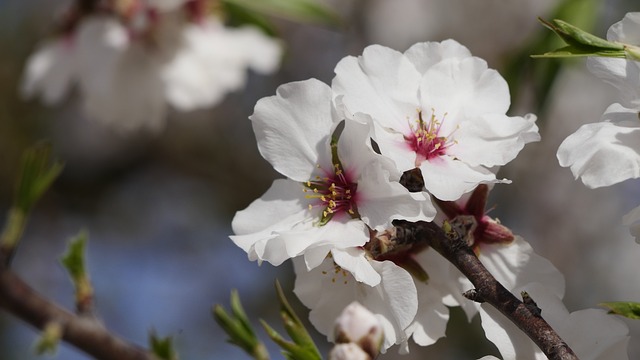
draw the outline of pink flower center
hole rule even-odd
[[[307,193],[306,198],[313,200],[313,203],[309,204],[309,210],[317,206],[323,208],[321,216],[320,225],[324,225],[336,215],[343,213],[347,213],[350,217],[357,218],[356,195],[357,184],[352,182],[348,174],[344,172],[339,164],[335,164],[332,172],[325,172],[326,177],[316,176],[314,180],[310,180],[306,182],[303,191]]]
[[[446,154],[446,149],[455,144],[455,142],[440,134],[441,129],[445,119],[443,118],[440,122],[436,117],[435,110],[432,110],[432,114],[429,121],[424,121],[422,115],[422,111],[418,110],[418,119],[415,124],[410,124],[411,134],[404,137],[407,143],[416,154],[416,159],[415,164],[417,168],[423,162]],[[444,116],[446,117],[446,112]]]

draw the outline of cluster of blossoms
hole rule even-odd
[[[507,84],[499,74],[457,42],[450,40],[442,42],[418,43],[403,53],[379,45],[368,46],[360,57],[345,57],[336,67],[331,87],[315,79],[281,85],[274,96],[260,99],[251,118],[261,155],[287,179],[277,179],[265,194],[234,216],[232,241],[248,253],[250,259],[278,265],[291,258],[297,275],[294,292],[310,310],[311,324],[333,341],[334,321],[346,306],[357,301],[376,315],[384,331],[382,352],[397,344],[403,354],[409,351],[409,340],[426,347],[444,336],[451,306],[461,306],[470,319],[480,312],[485,333],[498,347],[504,358],[536,358],[543,355],[529,339],[505,334],[503,316],[461,296],[474,286],[436,251],[423,244],[400,243],[395,221],[434,221],[441,225],[445,220],[462,228],[466,240],[489,271],[509,290],[524,289],[542,298],[543,311],[561,314],[561,337],[580,327],[590,314],[576,313],[569,315],[560,300],[564,294],[564,278],[548,261],[535,254],[528,243],[485,213],[486,198],[493,184],[510,182],[495,175],[499,167],[513,160],[526,143],[540,140],[534,115],[507,117],[510,100]],[[604,311],[596,310],[601,326],[585,337],[566,339],[579,355],[612,359],[603,344],[626,348],[627,330],[617,319],[604,316]]]
[[[561,165],[570,168],[576,178],[580,177],[585,185],[591,188],[596,188],[616,184],[625,180],[640,177],[640,61],[632,59],[625,59],[601,57],[594,57],[587,60],[588,70],[619,90],[620,102],[610,105],[602,115],[601,122],[583,125],[576,132],[565,139],[558,150],[557,156]],[[607,40],[640,47],[640,12],[627,13],[621,21],[614,24],[608,29]],[[633,210],[623,218],[624,224],[631,227],[631,233],[640,243],[640,207]]]
[[[259,73],[272,73],[278,68],[282,49],[280,43],[253,27],[229,28],[222,25],[216,3],[208,0],[111,0],[107,1],[80,1],[68,11],[57,36],[46,42],[28,59],[21,91],[25,97],[41,96],[46,104],[59,103],[75,85],[81,94],[83,107],[89,118],[111,125],[118,131],[130,131],[144,128],[156,131],[163,128],[168,108],[167,103],[176,109],[186,111],[213,105],[221,101],[226,93],[241,88],[245,82],[247,67]]]

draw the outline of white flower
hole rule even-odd
[[[318,266],[332,249],[345,249],[364,245],[369,239],[369,229],[385,229],[391,227],[391,220],[417,216],[421,206],[398,181],[400,176],[388,160],[374,152],[369,146],[369,126],[352,121],[347,121],[334,149],[331,144],[333,132],[342,119],[332,100],[333,93],[327,85],[315,79],[286,84],[279,87],[275,96],[261,99],[256,105],[254,114],[250,117],[261,155],[288,179],[275,180],[272,186],[264,195],[235,216],[232,225],[235,235],[230,238],[248,253],[251,260],[265,260],[277,266],[287,259],[303,254],[308,269]]]
[[[113,11],[120,15],[88,15],[72,26],[75,30],[58,39],[47,42],[28,59],[21,90],[24,97],[34,97],[40,93],[47,104],[59,102],[74,84],[78,85],[84,109],[89,118],[102,122],[124,132],[140,129],[159,130],[163,128],[169,104],[179,110],[186,111],[214,105],[220,102],[226,93],[240,89],[245,84],[247,68],[263,74],[271,73],[278,68],[281,50],[280,42],[266,36],[256,29],[248,27],[233,29],[224,27],[215,16],[203,17],[204,13],[194,8],[196,3],[179,0],[155,0],[115,3]]]
[[[516,156],[526,143],[539,140],[535,116],[509,117],[505,115],[510,103],[508,87],[503,78],[494,70],[488,68],[486,62],[470,55],[467,49],[453,40],[448,40],[441,43],[418,43],[404,53],[376,45],[367,47],[361,57],[345,57],[336,67],[332,87],[349,112],[369,114],[373,119],[373,136],[383,154],[393,160],[401,172],[419,167],[424,178],[426,190],[440,200],[455,200],[481,183],[500,182],[489,168],[506,164]]]
[[[405,330],[411,323],[415,316],[418,306],[414,282],[410,274],[390,261],[383,261],[367,260],[363,250],[350,249],[349,254],[339,250],[332,250],[333,256],[325,259],[321,265],[311,270],[307,269],[303,259],[297,258],[293,260],[296,277],[294,292],[307,307],[311,309],[310,320],[318,331],[326,335],[330,341],[334,340],[334,321],[345,307],[356,300],[374,314],[382,326],[384,335],[384,339],[381,350],[386,351],[390,346],[406,341]],[[342,267],[337,264],[341,257],[351,256],[354,262],[367,262],[365,267],[371,267],[380,278],[377,285],[371,286],[356,279],[350,270]]]
[[[541,315],[576,354],[578,358],[585,360],[619,360],[628,359],[627,350],[629,339],[627,326],[620,320],[601,309],[588,309],[569,313],[559,297],[551,291],[539,283],[531,283],[513,290],[515,294],[525,290],[542,310]],[[491,306],[483,304],[480,311],[482,322],[482,326],[488,339],[498,347],[503,359],[542,360],[547,358],[538,347],[513,323]]]
[[[602,117],[601,122],[584,125],[562,142],[558,150],[557,156],[561,166],[569,167],[576,178],[580,177],[586,186],[593,188],[612,185],[628,179],[640,177],[640,124],[638,118],[640,107],[640,62],[616,58],[592,57],[587,60],[587,65],[590,71],[619,90],[620,103],[615,103],[608,107]],[[621,21],[611,26],[607,34],[607,40],[640,46],[640,12],[627,14]]]

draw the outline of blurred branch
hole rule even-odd
[[[445,231],[433,222],[418,222],[414,223],[396,220],[393,223],[396,228],[397,243],[412,244],[427,244],[443,256],[464,274],[476,288],[465,293],[465,297],[478,302],[486,302],[498,310],[530,337],[549,359],[556,360],[565,360],[578,359],[571,349],[541,316],[540,311],[530,297],[524,293],[525,302],[519,300],[498,282],[480,261],[458,232],[453,229],[445,223]]]
[[[153,355],[140,347],[126,342],[110,332],[95,319],[73,314],[45,298],[26,284],[16,275],[3,266],[0,270],[0,307],[43,332],[50,323],[56,323],[60,325],[63,340],[97,359],[112,360],[155,360]]]

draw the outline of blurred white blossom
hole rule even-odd
[[[225,27],[215,15],[206,13],[197,5],[203,1],[168,0],[164,1],[127,1],[115,2],[110,10],[84,16],[78,19],[61,35],[44,43],[27,61],[21,91],[24,97],[31,98],[40,95],[47,104],[59,103],[76,85],[87,116],[123,132],[141,129],[162,130],[166,120],[168,104],[181,112],[214,105],[220,102],[226,93],[240,89],[246,81],[247,68],[266,75],[273,72],[278,68],[282,49],[280,42],[251,27],[233,28]]]

